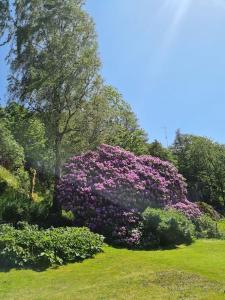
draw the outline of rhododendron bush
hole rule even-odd
[[[139,244],[141,233],[138,227],[140,220],[140,214],[148,206],[161,208],[181,206],[183,209],[182,203],[191,206],[194,214],[199,213],[198,207],[192,207],[192,203],[188,202],[186,198],[186,184],[183,178],[172,164],[150,156],[137,156],[120,148],[107,145],[101,145],[96,151],[92,151],[80,156],[73,157],[64,167],[64,175],[61,180],[58,187],[58,196],[64,210],[73,210],[76,225],[81,226],[87,226],[93,230],[120,244],[132,245]]]

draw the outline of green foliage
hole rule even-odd
[[[106,128],[105,133],[105,139],[104,143],[112,145],[119,146],[124,149],[132,152],[138,155],[142,154],[146,154],[147,148],[147,136],[146,132],[139,127],[137,119],[130,106],[128,103],[126,103],[121,94],[115,89],[109,86],[107,86],[103,89],[101,97],[106,102],[102,105],[105,105],[105,115],[102,116],[102,127]]]
[[[5,202],[2,198],[1,209],[1,217],[2,221],[9,223],[15,224],[20,221],[26,221],[30,223],[34,223],[43,225],[48,224],[48,219],[50,206],[48,202],[47,201],[37,202],[33,202],[29,199],[26,197],[21,195],[16,197],[11,196],[11,198],[9,194],[5,200]]]
[[[11,75],[9,79],[9,89],[12,99],[17,99],[24,107],[12,103],[6,108],[11,120],[11,128],[16,140],[24,147],[26,166],[27,171],[30,167],[39,170],[38,175],[43,181],[43,174],[49,169],[49,173],[54,176],[54,187],[55,191],[61,172],[62,163],[70,156],[86,150],[93,149],[101,143],[107,143],[120,146],[137,154],[146,153],[146,133],[139,127],[135,116],[131,109],[116,90],[110,87],[105,87],[99,73],[101,63],[98,56],[98,49],[95,30],[93,21],[84,9],[84,1],[78,0],[58,1],[34,0],[28,1],[21,0],[12,2],[10,21],[8,27],[12,35],[12,50],[9,54],[9,59],[11,70]],[[54,192],[53,203],[54,210],[61,210]],[[6,30],[4,25],[1,30]]]
[[[14,3],[14,17],[15,21],[11,24],[14,29],[13,49],[11,59],[11,65],[10,90],[12,95],[21,102],[25,104],[30,108],[39,113],[41,112],[46,126],[47,137],[52,144],[54,152],[53,175],[54,173],[54,188],[55,190],[61,174],[61,169],[64,139],[73,132],[77,132],[74,126],[74,118],[83,108],[86,102],[95,94],[100,81],[99,76],[100,62],[98,56],[96,37],[93,21],[83,9],[83,1],[77,0],[59,1],[33,0],[29,1],[19,0]],[[60,206],[54,192],[53,203],[53,209],[56,213],[60,211]]]
[[[114,87],[101,85],[97,94],[92,97],[83,107],[84,108],[74,116],[73,121],[74,130],[64,138],[62,148],[63,155],[63,160],[75,154],[79,154],[89,150],[96,149],[99,145],[104,144],[116,145],[133,152],[137,154],[147,154],[147,135],[139,126],[135,115],[128,104],[124,100],[121,94]]]
[[[25,163],[27,168],[31,168],[40,169],[44,167],[46,161],[51,158],[47,155],[48,151],[46,137],[45,126],[43,122],[33,113],[32,113],[26,108],[12,101],[5,109],[6,116],[12,133],[17,143],[23,147],[24,151],[25,159]]]
[[[188,190],[189,198],[193,201],[203,201],[224,212],[225,200],[225,146],[215,143],[209,139],[202,137],[181,134],[178,130],[173,147],[173,151],[178,161],[178,168],[181,174],[186,178],[188,185]]]
[[[43,267],[47,267],[55,265],[60,265],[68,262],[79,261],[88,258],[101,251],[103,244],[103,237],[93,233],[88,228],[58,228],[56,229],[52,228],[45,230],[38,229],[38,227],[33,225],[29,225],[26,223],[19,223],[17,229],[9,225],[0,225],[0,260],[1,266],[20,267],[35,267],[39,268]]]
[[[172,150],[164,147],[162,145],[159,141],[155,140],[154,142],[148,145],[148,154],[152,156],[160,158],[160,159],[165,161],[169,161],[175,165],[176,167],[177,163],[176,159],[172,152]]]
[[[159,246],[164,247],[173,246],[185,243],[189,244],[193,241],[194,235],[194,227],[192,223],[182,214],[172,210],[163,210],[159,209],[147,208],[142,215],[143,219],[143,229],[142,243],[144,247],[148,247],[150,248]]]
[[[196,234],[198,238],[220,238],[221,236],[221,235],[218,229],[217,223],[210,218],[209,216],[205,215],[202,216],[194,220],[193,222],[195,225],[196,230]]]
[[[3,167],[1,165],[0,167],[0,195],[6,192],[8,188],[13,190],[17,190],[19,186],[19,184],[18,180],[15,175],[14,175],[9,171]]]
[[[28,195],[29,185],[29,181],[27,172],[21,167],[14,172],[13,173],[10,171],[1,166],[0,167],[0,206],[1,204],[1,198],[8,198],[23,197]]]
[[[0,123],[0,165],[1,165],[10,170],[15,170],[19,167],[23,166],[24,160],[24,151],[22,147],[17,143],[4,121]]]
[[[225,219],[221,219],[218,223],[218,228],[222,235],[225,237]]]
[[[33,201],[27,196],[23,194],[17,193],[9,193],[4,195],[0,199],[0,221],[13,224],[16,224],[21,221],[25,221],[31,224],[37,224],[42,227],[47,228],[52,226],[57,227],[68,226],[72,226],[74,218],[73,212],[68,212],[62,211],[62,215],[51,215],[51,199],[47,198],[38,202]]]
[[[9,10],[9,0],[0,0],[0,42],[1,40],[1,39],[6,32],[8,28],[9,18],[10,17]],[[2,43],[4,44],[9,38],[9,37]],[[1,47],[1,43],[0,45]]]

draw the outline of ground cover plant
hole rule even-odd
[[[40,229],[34,225],[29,225],[26,223],[18,223],[16,229],[12,226],[4,224],[5,225],[0,225],[0,265],[7,267],[33,267],[40,268],[63,264],[68,262],[79,261],[92,256],[102,250],[103,242],[103,237],[93,233],[88,228],[74,228],[70,227],[60,228],[51,228],[46,230]]]
[[[88,259],[81,263],[69,264],[55,269],[51,269],[41,272],[37,272],[30,270],[12,270],[9,272],[0,272],[0,298],[6,300],[10,299],[29,300],[56,300],[67,299],[82,300],[91,299],[95,300],[104,299],[116,299],[123,300],[130,299],[134,300],[139,299],[159,299],[172,300],[185,299],[208,300],[224,300],[225,272],[225,241],[213,240],[199,240],[187,247],[185,245],[173,250],[155,251],[134,251],[123,249],[117,249],[108,247],[104,248],[104,252],[99,254],[93,259]]]

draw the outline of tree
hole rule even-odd
[[[1,44],[0,45],[1,46],[8,42],[10,38],[10,34],[8,30],[9,28],[10,17],[9,8],[9,1],[7,0],[0,0],[0,41],[4,36],[5,38]]]
[[[47,144],[45,128],[44,124],[37,115],[30,111],[26,108],[20,105],[15,102],[11,102],[10,104],[5,107],[4,111],[12,134],[18,144],[23,147],[24,153],[24,165],[25,169],[29,172],[30,180],[30,196],[32,200],[34,197],[34,191],[35,187],[36,179],[38,179],[38,184],[44,185],[46,189],[49,185],[49,181],[50,173],[52,176],[52,150]]]
[[[62,152],[62,145],[64,140],[67,135],[76,130],[73,125],[75,117],[94,93],[99,80],[98,72],[100,65],[99,59],[97,53],[97,48],[96,37],[92,20],[83,9],[83,0],[77,0],[55,1],[49,0],[31,1],[20,0],[15,2],[15,28],[14,41],[11,58],[11,68],[10,91],[13,96],[21,102],[27,104],[32,109],[38,112],[43,112],[47,130],[54,146],[55,161],[54,163],[55,185],[55,190],[61,174]],[[53,201],[53,211],[58,212],[61,210],[55,193]]]
[[[174,153],[177,159],[178,164],[178,168],[182,175],[186,178],[188,185],[188,190],[189,198],[193,201],[204,201],[214,206],[215,208],[220,209],[225,206],[225,170],[224,166],[225,160],[225,147],[214,142],[204,137],[182,134],[178,131],[177,133],[173,147]]]
[[[171,150],[172,149],[164,148],[162,145],[159,141],[155,140],[154,141],[154,142],[148,145],[148,154],[155,157],[159,157],[160,159],[165,161],[169,161],[175,165],[176,165],[176,160]]]
[[[64,145],[64,154],[66,158],[70,157],[76,153],[81,153],[91,149],[95,149],[102,143],[123,147],[124,149],[132,151],[137,154],[145,154],[147,151],[147,134],[139,126],[135,115],[128,104],[124,100],[119,92],[114,88],[110,86],[106,86],[102,85],[94,96],[86,104],[80,112],[76,116],[74,122],[74,127],[76,131],[71,133]]]
[[[38,169],[42,168],[45,163],[45,161],[50,159],[48,152],[50,151],[47,146],[46,131],[45,126],[38,116],[31,112],[26,108],[20,105],[15,102],[11,102],[10,104],[5,107],[5,110],[11,131],[16,141],[23,147],[25,156],[25,164],[27,169],[32,168]]]
[[[106,87],[105,92],[105,98],[109,107],[108,112],[108,118],[105,119],[105,125],[108,130],[106,140],[105,142],[111,145],[119,146],[124,149],[131,151],[138,155],[145,154],[147,150],[147,135],[145,131],[138,126],[138,121],[129,104],[123,99],[121,94],[118,91],[111,87]]]
[[[0,164],[4,167],[9,170],[16,171],[19,167],[23,166],[24,160],[24,151],[22,147],[17,143],[6,124],[2,121],[1,120],[0,127]]]

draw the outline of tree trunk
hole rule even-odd
[[[32,201],[35,201],[34,193],[36,181],[36,177],[37,171],[35,169],[31,168],[30,169],[30,179],[31,183],[30,184],[30,197]]]
[[[61,206],[59,202],[59,200],[57,196],[57,188],[61,175],[61,139],[60,134],[58,134],[56,135],[55,146],[55,159],[54,178],[54,187],[53,198],[53,202],[51,211],[53,214],[60,215],[61,213]]]

